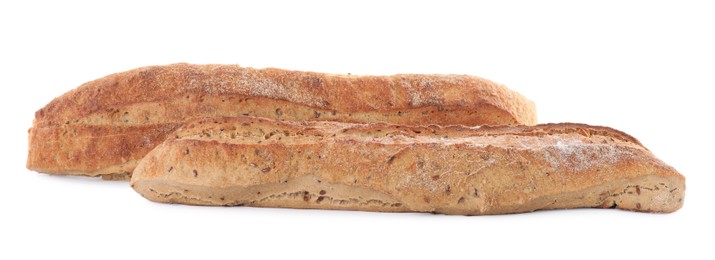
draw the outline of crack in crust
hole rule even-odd
[[[628,185],[619,192],[615,193],[611,193],[611,191],[607,191],[600,194],[600,198],[602,207],[615,208],[638,211],[653,211],[645,208],[640,202],[636,202],[628,203],[633,205],[624,206],[622,203],[624,199],[621,197],[626,196],[640,196],[646,191],[651,193],[666,192],[672,194],[678,192],[679,188],[675,187],[670,187],[665,183],[661,182],[651,186],[641,185]],[[679,197],[678,202],[680,203],[683,199]]]
[[[164,193],[158,191],[152,188],[147,189],[156,196],[162,198],[167,201],[171,203],[180,203],[186,201],[195,202],[192,204],[203,205],[211,205],[212,201],[199,197],[195,197],[189,196],[183,193],[175,191]]]
[[[367,206],[375,206],[389,208],[399,208],[403,206],[401,202],[387,202],[377,199],[367,199],[351,198],[341,199],[330,196],[312,193],[306,190],[290,192],[286,191],[281,193],[270,195],[259,199],[247,200],[236,200],[228,201],[224,195],[217,199],[207,200],[201,197],[189,196],[188,192],[180,192],[176,191],[162,192],[158,191],[153,188],[147,189],[156,196],[173,203],[179,203],[183,201],[192,201],[198,204],[205,205],[240,206],[259,206],[268,202],[281,201],[286,199],[298,201],[303,201],[314,204],[306,206],[317,206],[320,204],[329,204],[340,206],[356,206],[360,207]]]
[[[457,125],[449,126],[441,126],[437,125],[421,126],[397,125],[380,122],[376,123],[360,124],[333,122],[307,121],[300,122],[280,121],[257,117],[242,117],[200,119],[186,124],[175,132],[169,139],[186,139],[227,141],[242,137],[254,138],[261,143],[266,140],[282,141],[284,137],[296,137],[300,138],[315,137],[323,138],[328,137],[355,136],[376,138],[383,137],[394,137],[398,136],[410,138],[421,136],[428,136],[442,139],[464,137],[485,137],[508,136],[537,137],[554,135],[577,134],[585,137],[600,136],[610,138],[607,142],[612,142],[616,140],[633,144],[647,150],[636,138],[613,128],[574,123],[553,123],[530,126],[486,126],[470,127]],[[266,130],[260,125],[267,125]],[[236,127],[239,123],[243,127]],[[256,127],[247,127],[256,124]]]
[[[392,203],[376,199],[372,199],[364,200],[356,198],[340,199],[325,195],[315,194],[305,190],[304,191],[286,192],[275,194],[256,200],[252,200],[245,203],[247,205],[252,205],[275,200],[280,200],[285,198],[294,199],[301,199],[307,202],[314,202],[318,204],[327,204],[344,205],[348,206],[352,205],[359,206],[369,206],[392,207],[401,207],[403,204],[398,202]]]

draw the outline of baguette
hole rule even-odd
[[[151,201],[194,205],[276,207],[399,212],[424,212],[471,215],[516,213],[547,209],[593,207],[649,212],[673,212],[683,205],[685,179],[673,168],[656,158],[633,137],[611,128],[566,123],[531,126],[466,127],[462,126],[404,126],[381,123],[369,124],[355,124],[332,122],[284,122],[252,117],[238,117],[194,121],[184,126],[153,150],[139,163],[131,179],[131,187]]]
[[[246,68],[235,65],[205,65],[175,64],[165,66],[151,66],[111,75],[85,84],[55,99],[37,112],[29,136],[28,168],[35,171],[56,174],[99,176],[106,178],[127,178],[141,158],[185,122],[193,119],[228,116],[258,116],[284,120],[321,120],[351,122],[388,122],[401,124],[484,125],[536,124],[534,103],[503,86],[481,78],[463,75],[414,75],[368,76],[337,75],[276,69],[260,69]]]

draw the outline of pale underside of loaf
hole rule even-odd
[[[385,124],[353,124],[330,122],[283,122],[251,117],[239,117],[198,121],[185,126],[148,154],[138,165],[131,180],[132,187],[143,196],[153,201],[196,205],[307,208],[399,212],[424,212],[471,215],[515,213],[546,209],[594,207],[650,212],[672,212],[682,207],[685,187],[684,177],[671,167],[657,159],[634,138],[610,128],[573,124],[503,127],[416,127]]]
[[[229,116],[256,116],[292,121],[321,120],[362,123],[369,122],[384,122],[413,125],[429,124],[452,125],[493,125],[536,124],[534,103],[499,84],[477,77],[462,75],[421,75],[409,74],[386,76],[356,76],[282,70],[245,68],[235,65],[207,65],[173,64],[174,65],[146,67],[115,74],[87,83],[57,98],[38,111],[29,134],[29,151],[27,167],[35,171],[58,174],[116,177],[127,177],[140,159],[185,122],[196,119]]]

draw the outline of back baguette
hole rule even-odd
[[[633,137],[613,129],[579,124],[555,124],[532,126],[509,126],[472,128],[459,126],[441,127],[437,126],[419,127],[384,124],[353,124],[330,122],[280,122],[263,118],[240,117],[197,121],[185,126],[152,151],[140,162],[131,179],[131,186],[145,198],[158,202],[198,205],[306,208],[401,212],[427,212],[472,215],[514,213],[546,209],[590,207],[611,208],[649,212],[672,212],[682,207],[685,187],[684,177],[671,167],[656,158]]]
[[[33,126],[29,131],[29,152],[27,166],[31,170],[54,174],[101,176],[108,178],[127,178],[142,157],[185,122],[200,118],[249,115],[284,120],[324,120],[350,122],[388,122],[401,124],[486,125],[536,124],[534,104],[519,94],[493,82],[477,77],[462,75],[422,75],[364,76],[340,75],[272,69],[243,68],[237,65],[206,65],[174,64],[165,66],[151,66],[111,75],[85,84],[57,98],[36,113]]]

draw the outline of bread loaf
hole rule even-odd
[[[648,212],[672,212],[682,207],[686,181],[676,170],[656,158],[633,137],[610,128],[567,123],[532,126],[467,127],[459,126],[404,126],[380,123],[370,124],[355,124],[332,122],[284,122],[252,117],[237,117],[201,120],[185,125],[152,151],[139,163],[131,179],[131,186],[146,199],[159,202],[199,205],[305,208],[400,212],[426,212],[471,215],[515,213],[546,209],[592,207],[621,209]]]
[[[173,64],[173,65],[145,67],[108,76],[85,84],[57,98],[36,112],[34,123],[29,132],[29,151],[27,167],[32,170],[48,173],[126,178],[140,159],[186,121],[200,118],[249,115],[285,120],[322,120],[352,122],[388,122],[401,124],[484,125],[536,124],[534,104],[517,93],[490,81],[472,76],[458,75],[414,75],[368,76],[337,75],[276,69],[260,69],[246,68],[235,65],[207,65]]]

